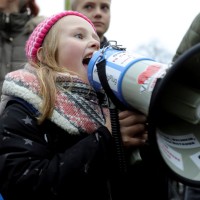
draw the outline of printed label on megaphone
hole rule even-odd
[[[88,75],[89,81],[96,91],[98,91],[102,89],[101,83],[98,76],[96,64],[102,59],[106,59],[106,74],[108,83],[113,92],[120,101],[125,105],[136,109],[148,115],[148,110],[151,97],[153,89],[158,78],[162,78],[166,74],[166,70],[170,67],[165,64],[159,63],[149,58],[137,54],[126,52],[128,51],[116,49],[112,47],[107,48],[102,50],[102,49],[96,52],[91,59],[88,66]]]

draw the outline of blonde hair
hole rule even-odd
[[[58,44],[59,32],[57,27],[60,23],[58,21],[50,31],[49,31],[44,40],[42,46],[38,52],[36,61],[34,63],[30,63],[33,65],[37,68],[36,72],[38,77],[40,88],[40,94],[42,98],[42,104],[40,112],[41,114],[38,118],[38,122],[41,123],[47,118],[51,117],[54,107],[56,99],[57,88],[56,85],[56,79],[58,72],[65,73],[71,73],[70,71],[63,67],[58,65]]]

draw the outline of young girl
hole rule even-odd
[[[23,69],[11,72],[6,75],[2,91],[3,95],[2,98],[7,100],[1,104],[0,133],[0,191],[3,197],[7,200],[28,200],[45,199],[49,200],[72,199],[103,200],[110,199],[110,191],[108,185],[108,179],[112,170],[112,137],[110,132],[109,117],[103,111],[101,103],[92,87],[89,84],[87,76],[87,67],[88,59],[92,57],[93,53],[99,49],[100,43],[94,27],[90,20],[80,13],[72,11],[64,11],[46,19],[36,27],[26,44],[26,54],[29,61]],[[124,111],[119,114],[120,129],[125,147],[132,147],[144,145],[147,136],[145,128],[146,116],[129,111]]]

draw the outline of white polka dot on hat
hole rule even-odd
[[[26,55],[29,61],[30,60],[35,60],[36,58],[37,50],[41,47],[44,40],[48,32],[55,23],[60,19],[66,16],[73,15],[78,16],[84,19],[90,23],[94,29],[95,31],[95,28],[93,24],[90,19],[89,19],[84,15],[76,11],[63,11],[59,13],[47,18],[39,24],[37,26],[33,31],[28,40],[25,47]]]

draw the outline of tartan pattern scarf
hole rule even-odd
[[[85,83],[76,76],[70,76],[63,73],[59,73],[56,80],[56,84],[58,89],[56,97],[56,100],[52,116],[51,116],[50,120],[65,130],[70,134],[79,134],[82,132],[89,134],[93,132],[99,127],[105,124],[105,120],[102,111],[96,92],[92,88],[91,86]],[[34,71],[35,71],[35,68],[26,63],[25,68],[11,72],[6,75],[3,85],[2,93],[6,95],[17,97],[21,98],[31,104],[38,110],[40,110],[42,102],[42,98],[39,94],[39,83]]]

